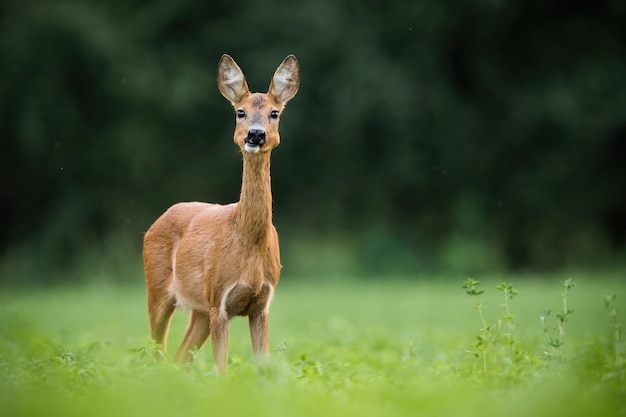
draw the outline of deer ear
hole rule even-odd
[[[218,65],[218,73],[217,80],[219,90],[224,97],[232,103],[239,103],[243,97],[249,93],[248,86],[243,73],[239,66],[236,63],[228,54],[223,54]]]
[[[269,88],[268,93],[275,101],[282,105],[294,97],[298,90],[300,81],[298,61],[294,55],[288,55],[277,69],[273,77]]]

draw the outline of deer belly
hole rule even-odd
[[[203,259],[198,253],[189,248],[195,242],[188,240],[176,242],[172,252],[172,283],[170,287],[170,292],[174,297],[176,301],[176,306],[185,309],[209,313],[209,303],[204,276]]]
[[[176,301],[176,307],[180,308],[208,313],[209,311],[209,304],[205,294],[206,294],[202,280],[197,279],[179,280],[175,276],[170,288],[170,292],[174,297]]]

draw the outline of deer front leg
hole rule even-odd
[[[211,312],[211,324],[210,335],[212,342],[212,347],[214,362],[220,374],[226,374],[228,367],[228,317],[221,315],[217,309],[213,309]]]
[[[268,313],[264,310],[259,310],[251,313],[249,316],[249,323],[253,352],[258,358],[267,359],[269,356],[269,343],[268,339],[269,321]]]

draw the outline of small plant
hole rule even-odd
[[[165,354],[163,349],[163,345],[158,343],[154,340],[150,340],[144,345],[137,348],[129,349],[133,353],[137,353],[143,358],[147,356],[151,356],[158,360],[165,358]]]
[[[545,340],[547,345],[557,349],[560,345],[558,338],[553,338],[550,333],[549,318],[551,314],[551,310],[547,308],[540,317],[541,322]]]
[[[465,289],[467,294],[473,296],[479,295],[484,293],[484,290],[478,290],[477,288],[479,284],[480,286],[480,282],[471,278],[467,278],[463,283],[463,284],[462,288]]]
[[[513,284],[508,284],[503,282],[496,288],[500,291],[504,291],[504,302],[501,306],[504,311],[504,315],[499,322],[500,323],[504,322],[508,328],[508,332],[503,339],[500,339],[503,344],[510,346],[510,353],[513,354],[515,342],[514,336],[515,326],[514,320],[515,316],[511,312],[509,308],[509,301],[513,299],[514,296],[518,295],[519,291],[515,288]]]
[[[98,378],[97,362],[90,357],[90,352],[95,344],[91,344],[76,351],[71,351],[61,346],[58,346],[58,354],[52,358],[51,363],[58,365],[57,370],[57,375],[61,375],[67,381],[72,383],[74,387],[87,387]]]
[[[482,358],[483,364],[483,371],[487,370],[489,353],[495,350],[499,344],[509,347],[508,357],[512,359],[515,354],[515,317],[509,308],[511,300],[519,293],[513,284],[503,282],[495,288],[504,293],[504,302],[501,306],[504,311],[503,317],[497,317],[497,326],[490,325],[485,316],[483,310],[485,303],[480,301],[475,303],[474,308],[478,311],[482,326],[477,337],[477,341],[475,345],[476,350],[473,355],[478,358]],[[484,290],[478,289],[480,282],[471,278],[467,278],[463,283],[462,287],[469,296],[477,296],[483,294]],[[504,323],[508,331],[502,335],[502,327]]]
[[[616,305],[616,294],[605,296],[605,307],[609,315],[611,335],[611,339],[613,346],[615,362],[615,366],[619,368],[623,361],[621,349],[622,335],[622,326],[618,318],[618,313],[619,311]]]
[[[284,338],[274,347],[274,351],[278,353],[282,353],[286,351],[287,351],[287,344],[285,339]]]
[[[487,371],[488,353],[496,343],[496,339],[494,336],[494,329],[485,318],[483,311],[484,303],[478,300],[474,305],[474,308],[478,311],[482,326],[479,332],[475,346],[477,351],[473,353],[476,358],[482,358],[483,364],[483,371]],[[478,287],[480,282],[471,278],[467,278],[463,283],[462,289],[465,289],[467,294],[471,296],[477,296],[483,294],[485,290],[479,290]]]
[[[543,328],[544,335],[546,339],[546,343],[553,348],[557,350],[558,359],[563,359],[562,351],[562,347],[564,343],[566,325],[574,311],[568,308],[568,298],[569,292],[577,285],[570,277],[566,280],[561,282],[563,289],[561,292],[562,302],[562,310],[556,314],[557,327],[556,329],[557,333],[556,337],[552,337],[548,321],[548,319],[551,313],[551,310],[545,310],[543,315],[540,318]]]

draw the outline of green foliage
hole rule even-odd
[[[557,410],[572,416],[624,414],[623,393],[626,388],[623,369],[615,366],[612,350],[599,348],[615,342],[596,318],[603,312],[603,290],[613,287],[621,297],[623,288],[618,281],[592,279],[585,281],[585,292],[577,297],[577,319],[568,326],[568,353],[558,369],[538,354],[543,348],[536,326],[524,319],[532,316],[537,304],[548,302],[551,297],[540,282],[526,282],[520,296],[515,298],[516,356],[493,332],[489,368],[485,371],[461,351],[471,338],[474,318],[466,315],[462,296],[449,283],[413,284],[394,282],[379,284],[327,283],[280,285],[272,309],[272,358],[268,364],[256,364],[252,357],[246,320],[231,321],[229,374],[218,377],[210,358],[210,343],[195,353],[195,364],[179,367],[171,363],[171,356],[185,329],[186,314],[174,315],[168,349],[149,341],[144,289],[107,287],[54,289],[43,292],[0,293],[0,407],[7,416],[152,416],[224,414],[266,416],[286,415],[323,416],[414,415],[416,410],[434,416],[534,415],[551,417]],[[616,299],[612,299],[608,323],[612,330],[624,316],[617,308]],[[512,293],[514,288],[508,284],[499,287]],[[491,302],[490,291],[479,296]]]
[[[498,326],[500,329],[502,321],[505,323],[508,329],[508,333],[501,335],[501,343],[510,347],[510,353],[514,355],[515,338],[514,340],[515,322],[514,324],[515,315],[509,310],[509,301],[520,292],[511,284],[503,282],[497,286],[497,290],[504,292],[504,302],[501,306],[504,313],[501,320],[498,320]]]
[[[621,370],[621,376],[624,377],[624,368],[626,364],[626,360],[622,353],[623,345],[623,329],[619,317],[619,310],[617,307],[617,296],[615,294],[605,296],[605,307],[609,315],[611,340],[613,346],[616,371]]]
[[[495,342],[494,335],[493,336],[494,330],[493,326],[490,326],[483,313],[484,304],[480,301],[475,303],[474,308],[478,311],[482,326],[477,337],[476,338],[477,340],[475,344],[476,352],[474,352],[474,356],[478,358],[481,357],[483,361],[483,370],[487,371],[487,364],[488,352]],[[483,294],[484,290],[479,290],[476,288],[480,285],[479,281],[468,278],[464,281],[462,288],[465,289],[467,294],[471,296],[475,296]]]
[[[156,341],[152,340],[147,344],[137,348],[131,349],[131,352],[141,354],[139,355],[143,358],[147,356],[151,356],[157,359],[165,359],[165,354],[163,345],[155,342]]]
[[[625,178],[623,159],[626,130],[621,109],[626,108],[625,62],[623,58],[622,2],[580,2],[566,6],[553,2],[434,1],[400,2],[322,0],[301,4],[277,1],[201,2],[165,0],[154,2],[72,0],[39,2],[7,0],[0,5],[0,172],[1,202],[5,212],[0,232],[2,280],[50,282],[80,264],[85,253],[139,253],[141,235],[155,218],[174,202],[193,200],[227,203],[237,200],[241,178],[240,161],[232,141],[233,112],[216,90],[215,67],[221,53],[233,54],[246,73],[252,90],[264,90],[276,65],[288,53],[296,53],[302,66],[302,87],[282,120],[283,142],[275,152],[272,166],[276,220],[279,231],[309,242],[305,249],[335,240],[351,256],[349,268],[362,271],[405,273],[442,267],[464,274],[523,267],[553,268],[568,263],[603,263],[624,246]],[[133,241],[132,252],[116,249],[119,240]]]
[[[470,295],[474,296],[482,294],[485,291],[476,289],[480,283],[479,281],[471,279],[472,278],[467,278],[463,283],[463,284],[462,288],[465,289],[467,294]]]
[[[567,304],[569,292],[577,285],[571,278],[569,278],[561,282],[563,288],[561,292],[562,304],[562,310],[556,314],[557,328],[552,330],[554,332],[556,332],[556,337],[551,336],[551,331],[549,325],[549,318],[552,310],[545,310],[543,315],[540,317],[546,342],[547,345],[557,350],[558,359],[563,359],[562,354],[562,347],[564,343],[566,325],[574,311],[568,308]],[[547,351],[546,355],[551,355]]]
[[[482,358],[484,372],[488,371],[488,354],[492,353],[499,346],[508,346],[509,350],[506,357],[508,361],[515,361],[518,353],[515,349],[516,341],[514,337],[515,324],[514,321],[515,317],[509,309],[509,301],[520,292],[513,285],[503,282],[495,288],[504,293],[504,302],[501,306],[505,315],[496,319],[496,325],[490,325],[484,314],[483,310],[485,303],[480,301],[475,303],[474,308],[478,311],[481,321],[482,326],[479,332],[475,346],[476,350],[474,353],[475,358]],[[475,296],[483,294],[484,290],[477,290],[480,282],[471,278],[467,278],[464,282],[462,287],[468,295]],[[508,333],[503,333],[502,328],[503,323],[507,325]]]

